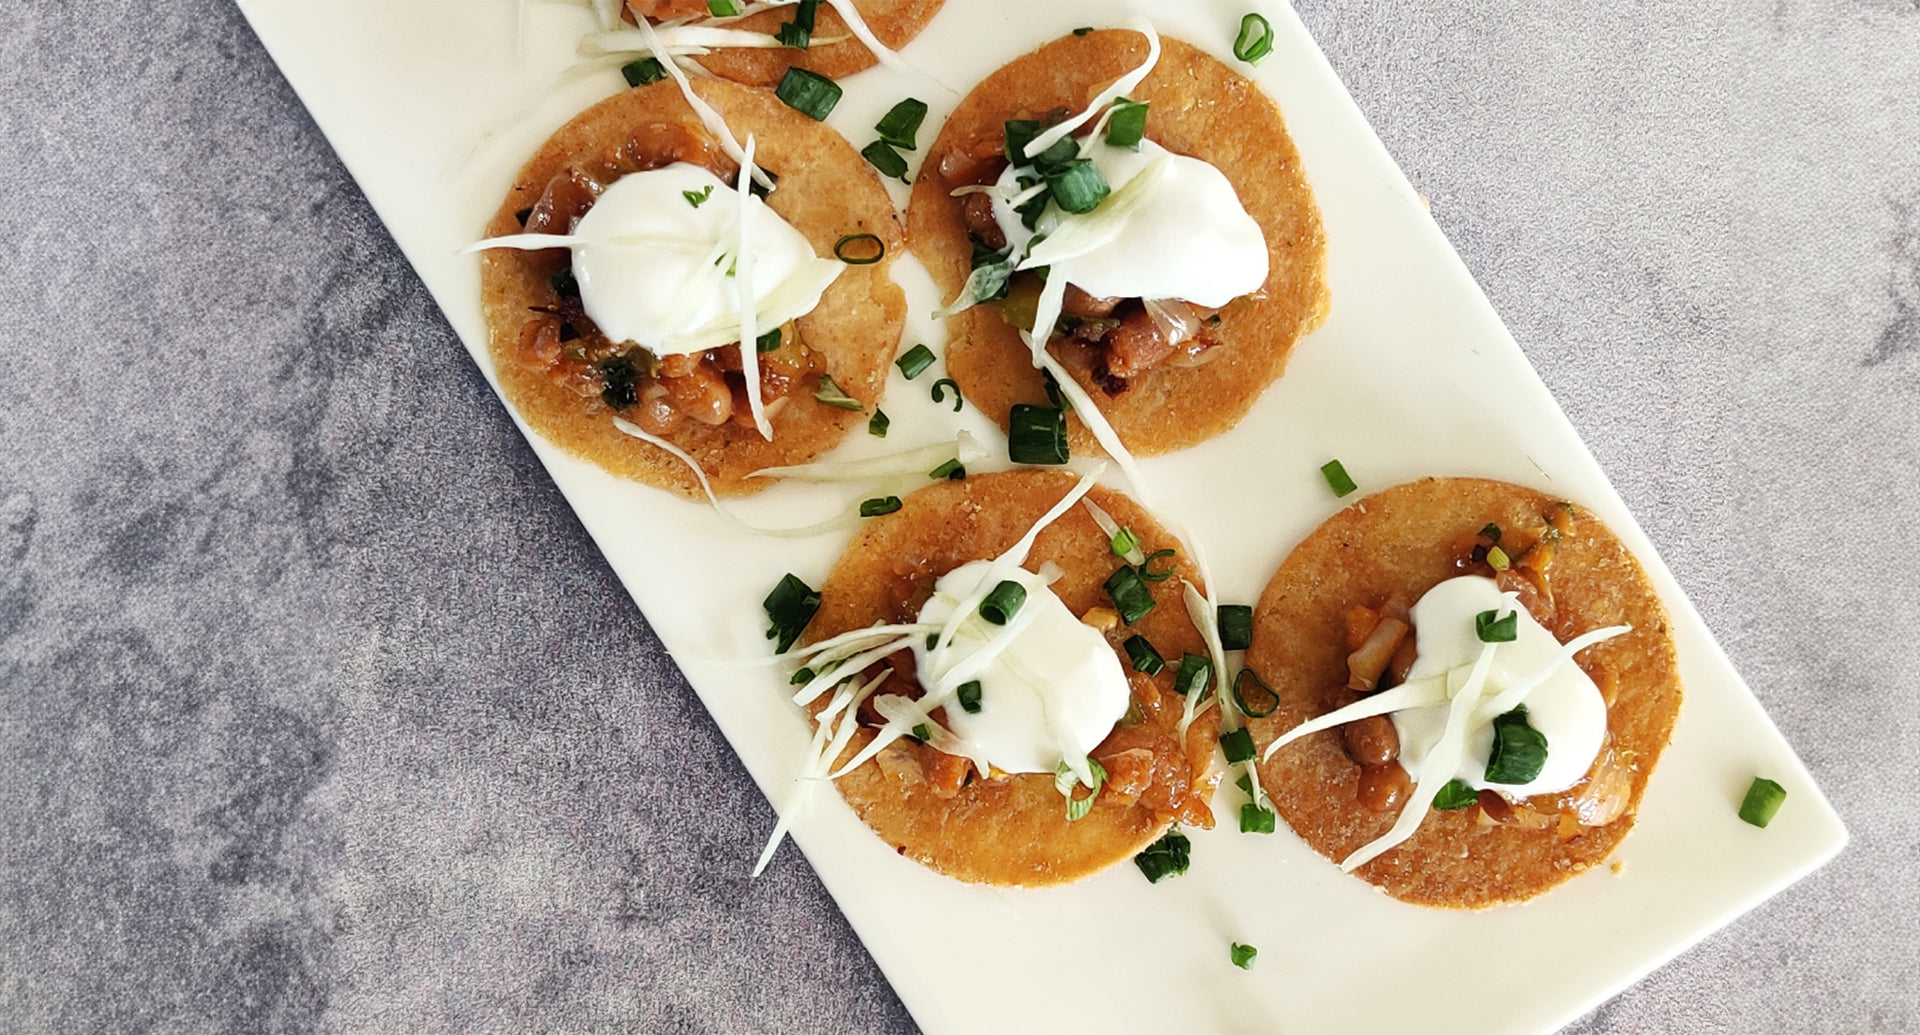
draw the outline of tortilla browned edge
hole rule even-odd
[[[1600,520],[1576,506],[1574,535],[1557,543],[1550,574],[1557,618],[1546,625],[1563,641],[1595,628],[1629,623],[1634,631],[1583,652],[1582,663],[1598,663],[1618,677],[1618,694],[1607,719],[1620,751],[1632,753],[1631,802],[1620,819],[1563,842],[1556,830],[1476,825],[1476,809],[1429,811],[1414,836],[1354,872],[1404,902],[1452,908],[1481,908],[1535,897],[1604,860],[1631,828],[1649,777],[1671,734],[1682,696],[1668,614],[1638,561]],[[1454,574],[1455,549],[1490,521],[1506,529],[1537,529],[1559,499],[1521,486],[1479,479],[1432,478],[1398,486],[1360,500],[1329,519],[1289,554],[1260,598],[1248,663],[1271,683],[1282,703],[1272,716],[1250,723],[1261,752],[1281,733],[1319,714],[1322,689],[1347,683],[1344,611],[1356,604],[1376,606],[1396,592],[1411,601]],[[1347,758],[1337,729],[1291,743],[1261,765],[1262,781],[1282,816],[1316,851],[1337,863],[1391,828],[1399,811],[1372,812],[1356,802],[1357,765]]]
[[[820,256],[833,257],[835,243],[848,234],[875,234],[888,252],[877,264],[846,266],[812,312],[796,321],[799,334],[841,388],[871,410],[885,385],[885,372],[903,330],[906,308],[903,292],[890,279],[892,259],[902,248],[902,234],[891,200],[872,169],[835,130],[801,115],[765,91],[715,79],[695,81],[695,91],[721,114],[743,144],[750,133],[756,140],[756,163],[780,177],[766,204],[803,234]],[[584,398],[518,361],[519,337],[531,307],[557,303],[539,253],[500,249],[485,252],[482,264],[482,299],[489,330],[489,349],[503,393],[534,432],[568,452],[622,476],[703,499],[693,472],[665,451],[620,433],[611,420],[615,414],[596,398]],[[720,495],[745,495],[768,487],[771,479],[743,479],[760,468],[806,462],[834,446],[865,415],[817,403],[811,385],[803,385],[771,419],[775,438],[766,442],[755,430],[730,423],[711,428],[686,419],[665,437],[697,460]],[[683,123],[705,132],[673,82],[664,81],[618,94],[586,110],[556,132],[524,167],[485,231],[489,237],[521,232],[516,213],[535,204],[554,174],[625,144],[635,127],[649,122]]]
[[[1328,305],[1324,230],[1303,165],[1276,105],[1258,86],[1187,43],[1162,36],[1162,54],[1153,71],[1130,96],[1150,103],[1146,136],[1174,152],[1203,159],[1221,170],[1267,238],[1270,274],[1262,292],[1234,303],[1221,313],[1220,343],[1197,368],[1159,367],[1133,379],[1129,390],[1110,398],[1093,384],[1084,349],[1053,349],[1099,406],[1130,452],[1151,456],[1190,447],[1233,428],[1284,369],[1293,344],[1323,321]],[[1058,106],[1081,111],[1097,92],[1145,60],[1146,42],[1137,31],[1109,30],[1058,39],[1000,69],[969,93],[943,127],[911,192],[907,226],[912,249],[932,273],[945,301],[957,297],[971,271],[972,245],[963,224],[961,201],[937,172],[943,154],[982,138],[998,138],[1007,119],[1034,117]],[[1012,404],[1048,404],[1040,374],[1016,329],[992,306],[976,306],[948,320],[947,368],[971,401],[1005,428]],[[1071,448],[1078,456],[1103,453],[1080,421],[1070,420]]]
[[[1072,882],[1129,858],[1159,838],[1171,824],[1155,820],[1147,807],[1098,804],[1081,820],[1069,822],[1052,774],[1023,774],[1001,781],[972,780],[950,801],[931,794],[916,765],[885,766],[876,758],[836,781],[854,812],[899,853],[961,882],[1038,887]],[[1013,544],[1074,485],[1073,477],[1053,472],[1013,471],[936,484],[907,497],[900,512],[870,521],[837,561],[821,591],[823,604],[807,631],[811,641],[894,618],[889,592],[904,564],[925,558],[936,577],[966,562],[996,557]],[[1050,560],[1066,571],[1052,589],[1077,616],[1094,607],[1111,607],[1102,585],[1121,563],[1085,508],[1076,504],[1038,535],[1024,567],[1036,571]],[[1156,607],[1118,636],[1142,634],[1169,660],[1207,649],[1185,611],[1178,577],[1150,584]],[[1177,539],[1129,499],[1097,487],[1088,496],[1139,537],[1142,550],[1175,549],[1178,572],[1192,579],[1191,566]],[[1183,743],[1187,756],[1211,760],[1220,722],[1217,707],[1195,718]],[[1178,719],[1182,700],[1172,690],[1176,664],[1170,663],[1151,681],[1168,705],[1165,729]],[[863,730],[840,760],[844,762],[871,738]],[[1131,680],[1148,679],[1127,667]]]
[[[779,83],[789,68],[798,67],[836,80],[874,66],[878,61],[863,43],[853,38],[838,11],[824,3],[817,9],[814,39],[849,37],[834,43],[816,44],[804,50],[789,48],[723,48],[693,59],[717,76],[749,85],[771,88]],[[856,0],[855,6],[877,40],[896,52],[915,39],[942,7],[946,0]],[[792,21],[793,7],[778,7],[727,23],[726,28],[774,34],[783,22]]]

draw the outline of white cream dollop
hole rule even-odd
[[[1064,274],[1066,281],[1097,297],[1179,299],[1215,309],[1257,289],[1268,279],[1268,255],[1263,231],[1241,204],[1230,182],[1215,166],[1196,158],[1175,154],[1145,138],[1137,151],[1095,141],[1086,155],[1106,179],[1113,193],[1090,213],[1070,214],[1051,204],[1030,231],[1006,196],[1018,191],[1018,175],[1032,170],[1010,165],[1000,178],[994,198],[994,215],[1015,255],[1025,255],[1034,237],[1043,232],[1051,239],[1063,239],[1068,232],[1083,234],[1092,247],[1051,263],[1050,277]],[[1127,187],[1145,174],[1142,184],[1131,193]]]
[[[1079,621],[1048,587],[1046,579],[1022,568],[1008,576],[1028,591],[1019,616],[1030,623],[976,676],[981,685],[980,712],[970,713],[953,700],[945,707],[946,725],[954,735],[975,747],[992,766],[1009,773],[1054,773],[1064,760],[1076,769],[1125,714],[1131,699],[1126,675],[1103,634]],[[959,601],[977,589],[993,564],[976,560],[942,575],[917,620],[926,625],[945,625]],[[998,629],[975,616],[960,624],[944,659],[964,659]],[[930,663],[924,642],[915,642],[915,664],[924,676]]]
[[[1493,741],[1492,725],[1481,725],[1467,732],[1466,753],[1452,775],[1476,789],[1493,789],[1515,798],[1567,789],[1585,777],[1602,744],[1607,727],[1607,709],[1598,689],[1576,663],[1556,664],[1563,646],[1522,607],[1513,607],[1518,616],[1517,640],[1497,646],[1482,698],[1489,701],[1513,683],[1551,668],[1551,673],[1523,698],[1528,724],[1547,738],[1547,759],[1536,779],[1520,785],[1490,784],[1484,777]],[[1412,683],[1472,666],[1485,647],[1476,633],[1475,616],[1490,609],[1504,612],[1510,606],[1491,578],[1463,575],[1432,587],[1411,610],[1419,655],[1405,682]],[[1393,712],[1391,717],[1400,739],[1400,764],[1415,781],[1421,779],[1423,762],[1439,741],[1446,726],[1450,703],[1444,702]]]
[[[733,278],[742,205],[736,190],[703,168],[685,162],[623,176],[604,191],[573,229],[573,271],[586,313],[611,341],[636,343],[657,355],[692,354],[740,341],[741,303]],[[756,197],[747,199],[756,327],[770,329],[814,310],[825,290],[845,267],[839,261],[819,258],[805,237]],[[688,194],[704,199],[696,206]]]

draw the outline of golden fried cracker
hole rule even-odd
[[[779,83],[790,66],[802,68],[836,80],[874,66],[876,58],[862,43],[852,38],[838,11],[823,3],[817,10],[813,38],[818,39],[849,37],[838,42],[814,45],[803,51],[790,48],[723,48],[693,59],[715,75],[745,84],[771,88]],[[856,0],[855,7],[876,38],[889,48],[898,51],[912,41],[943,6],[945,0]],[[792,21],[794,9],[789,5],[762,11],[727,24],[727,28],[774,34],[782,23]]]
[[[1110,398],[1093,383],[1083,349],[1053,350],[1094,399],[1129,451],[1154,456],[1195,445],[1233,428],[1283,370],[1295,342],[1321,322],[1328,308],[1324,231],[1306,174],[1277,107],[1256,85],[1187,43],[1163,37],[1161,57],[1150,75],[1130,96],[1150,103],[1146,136],[1174,152],[1205,160],[1221,170],[1266,236],[1271,269],[1264,289],[1223,309],[1216,345],[1198,367],[1160,366],[1134,378],[1128,390]],[[1146,59],[1146,41],[1137,31],[1109,30],[1058,39],[1000,69],[971,91],[945,124],[912,191],[908,220],[910,246],[932,273],[945,301],[957,297],[971,271],[972,251],[959,200],[939,171],[944,156],[1002,136],[1005,120],[1035,117],[1057,107],[1080,111],[1096,93]],[[947,369],[973,402],[1005,427],[1013,404],[1048,404],[1041,377],[1016,329],[992,306],[983,304],[948,320]],[[1077,418],[1070,420],[1071,449],[1082,456],[1102,452]]]
[[[1631,801],[1621,818],[1564,841],[1556,830],[1479,825],[1475,809],[1429,812],[1413,837],[1354,872],[1399,899],[1432,907],[1477,908],[1534,897],[1604,860],[1630,829],[1649,775],[1668,741],[1682,698],[1667,612],[1638,562],[1597,518],[1575,507],[1575,534],[1558,542],[1550,572],[1555,618],[1544,623],[1563,641],[1595,628],[1630,623],[1634,631],[1583,652],[1582,664],[1597,663],[1618,677],[1618,694],[1607,719],[1618,748],[1633,758]],[[1460,543],[1491,521],[1506,529],[1536,528],[1560,500],[1530,489],[1496,481],[1452,478],[1412,482],[1367,497],[1331,517],[1288,555],[1260,598],[1248,663],[1270,683],[1282,702],[1270,717],[1250,723],[1261,751],[1280,734],[1321,713],[1323,690],[1347,684],[1345,612],[1354,605],[1376,607],[1396,593],[1410,602],[1458,572],[1453,564]],[[1399,813],[1366,810],[1355,799],[1360,768],[1344,753],[1338,729],[1290,743],[1261,765],[1262,780],[1283,819],[1319,853],[1336,862],[1387,832]]]
[[[849,234],[874,234],[886,245],[887,257],[875,264],[846,267],[811,313],[798,319],[797,330],[810,349],[824,356],[827,371],[847,393],[870,408],[877,402],[906,317],[904,296],[890,278],[891,261],[903,243],[891,200],[870,167],[837,132],[792,110],[768,92],[714,78],[693,84],[743,142],[750,133],[756,140],[756,163],[780,178],[766,204],[806,237],[818,255],[833,256],[835,243]],[[700,498],[699,485],[684,464],[657,448],[619,433],[606,406],[557,384],[545,369],[520,362],[518,339],[531,308],[557,302],[537,253],[495,249],[482,256],[482,294],[492,358],[503,392],[528,425],[545,439],[618,475]],[[721,495],[741,495],[765,489],[768,480],[743,480],[746,474],[765,467],[806,462],[830,448],[864,416],[815,402],[811,388],[802,388],[772,417],[773,441],[732,423],[710,428],[688,419],[664,437],[695,457]],[[683,123],[705,133],[673,82],[665,81],[623,92],[588,109],[557,131],[524,167],[486,230],[488,237],[521,232],[517,213],[535,204],[552,178],[569,167],[595,162],[628,144],[636,127],[648,123]]]
[[[964,882],[1036,887],[1071,882],[1129,858],[1161,836],[1171,823],[1143,805],[1098,804],[1081,820],[1068,822],[1052,774],[1027,774],[996,781],[972,780],[951,800],[932,794],[905,740],[896,743],[905,756],[872,760],[837,781],[840,792],[867,824],[905,856]],[[993,558],[1006,550],[1074,485],[1072,476],[1024,470],[938,483],[907,498],[901,511],[871,521],[842,554],[821,591],[823,602],[808,631],[810,640],[901,618],[894,603],[903,572],[919,570],[934,578],[969,561]],[[1109,538],[1077,504],[1039,535],[1025,567],[1035,571],[1051,560],[1067,573],[1051,588],[1074,614],[1111,605],[1102,584],[1122,562],[1111,554]],[[1133,633],[1144,634],[1170,663],[1150,681],[1165,708],[1143,710],[1142,722],[1157,724],[1167,737],[1175,737],[1182,701],[1172,690],[1173,673],[1183,652],[1206,652],[1183,606],[1179,578],[1151,584],[1157,606],[1138,622],[1109,635],[1124,666],[1127,660],[1117,644]],[[1139,536],[1142,550],[1180,549],[1176,539],[1127,498],[1095,487],[1089,497]],[[1218,733],[1218,709],[1211,709],[1194,720],[1185,743],[1188,757],[1209,765]],[[1181,574],[1193,577],[1183,551],[1173,559]],[[863,732],[843,760],[870,739]]]

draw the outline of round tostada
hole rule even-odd
[[[948,369],[971,401],[1005,425],[1014,404],[1046,405],[1052,392],[1023,334],[1042,329],[1053,360],[1097,406],[1128,451],[1146,456],[1186,448],[1232,428],[1283,369],[1296,341],[1320,323],[1328,308],[1324,231],[1305,170],[1275,103],[1255,84],[1189,44],[1155,37],[1143,22],[1139,31],[1112,29],[1061,38],[1006,65],[977,86],[946,121],[912,190],[908,219],[910,245],[959,312],[949,320]],[[1077,452],[1097,451],[1092,437],[1076,416],[1070,441]]]
[[[741,141],[752,141],[754,164],[776,189],[747,188],[740,168],[670,80],[628,90],[590,108],[559,129],[524,166],[486,230],[480,280],[491,354],[503,393],[532,429],[567,451],[622,476],[699,497],[700,482],[681,459],[620,429],[622,424],[667,441],[698,464],[719,494],[741,495],[765,487],[743,476],[761,468],[805,462],[833,446],[878,398],[905,319],[905,299],[889,275],[902,238],[891,201],[872,170],[837,132],[796,112],[767,92],[714,78],[690,84]],[[754,348],[741,349],[742,327],[753,328]]]
[[[1437,478],[1397,486],[1354,503],[1329,519],[1288,555],[1259,600],[1247,663],[1279,697],[1274,712],[1249,724],[1263,756],[1262,783],[1284,820],[1318,852],[1401,900],[1429,906],[1477,908],[1532,898],[1604,860],[1628,833],[1651,772],[1670,737],[1682,696],[1667,613],[1640,564],[1610,530],[1583,508],[1518,485],[1477,479]]]
[[[808,632],[813,668],[799,698],[811,708],[823,743],[827,728],[845,715],[828,750],[839,791],[862,819],[901,854],[959,881],[1040,887],[1076,880],[1137,854],[1176,823],[1210,828],[1219,709],[1198,710],[1176,691],[1183,658],[1206,650],[1181,601],[1189,561],[1176,539],[1129,499],[1060,473],[1023,470],[942,482],[909,496],[899,511],[868,523],[832,569]],[[1129,564],[1086,504],[1129,532],[1146,560]]]
[[[859,36],[869,33],[889,51],[897,51],[918,36],[946,0],[851,0],[850,6],[861,25],[850,26],[841,4],[812,2],[750,3],[722,4],[722,10],[741,10],[740,16],[716,15],[707,0],[628,0],[624,8],[628,18],[645,17],[654,22],[720,27],[793,40],[794,26],[802,30],[797,38],[807,40],[806,46],[746,47],[720,45],[692,59],[713,74],[739,83],[770,88],[778,84],[790,68],[800,68],[835,80],[870,68],[880,60]]]

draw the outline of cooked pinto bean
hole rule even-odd
[[[1122,318],[1120,324],[1106,339],[1107,352],[1106,365],[1109,372],[1117,378],[1128,379],[1145,372],[1155,363],[1169,355],[1175,350],[1175,345],[1147,314],[1144,309],[1137,309]]]
[[[994,215],[992,197],[982,193],[966,194],[962,200],[962,216],[969,235],[976,241],[987,248],[997,251],[1004,249],[1008,245],[1005,236]]]
[[[1379,679],[1410,630],[1410,626],[1403,620],[1391,617],[1383,617],[1368,636],[1367,640],[1348,657],[1349,689],[1369,691],[1374,689]]]
[[[562,350],[559,338],[559,320],[549,318],[533,320],[524,325],[520,337],[520,347],[522,359],[527,365],[537,367],[550,367],[558,363],[562,357]]]
[[[1070,282],[1065,289],[1062,304],[1062,311],[1064,315],[1085,319],[1092,318],[1102,318],[1110,316],[1123,300],[1122,298],[1093,296]]]
[[[1383,766],[1363,768],[1357,787],[1357,799],[1362,806],[1374,811],[1384,812],[1397,808],[1405,802],[1412,789],[1412,782],[1404,770],[1395,762]]]
[[[660,435],[669,431],[679,423],[680,415],[672,405],[666,388],[656,381],[641,392],[638,406],[633,414],[635,424],[651,434]]]
[[[1632,788],[1632,767],[1617,750],[1610,732],[1605,744],[1586,778],[1571,791],[1559,800],[1563,817],[1572,816],[1581,827],[1600,827],[1612,822],[1623,814],[1631,800]]]
[[[984,136],[947,152],[940,157],[937,166],[938,175],[951,187],[974,186],[994,183],[1008,165],[1004,156],[1004,137],[997,135]]]
[[[930,789],[937,798],[950,799],[956,796],[964,783],[971,764],[967,759],[948,754],[922,743],[919,747],[919,758]]]
[[[733,414],[733,395],[723,376],[717,371],[706,365],[697,365],[685,376],[664,376],[660,382],[666,387],[673,406],[686,417],[708,426],[717,426],[726,422]]]
[[[1154,768],[1153,752],[1145,748],[1131,748],[1124,751],[1098,756],[1097,759],[1108,774],[1102,793],[1102,798],[1110,804],[1125,806],[1135,804],[1151,782]]]
[[[1396,762],[1400,746],[1396,728],[1387,716],[1371,716],[1348,723],[1342,727],[1343,744],[1350,758],[1364,767],[1377,767]]]

